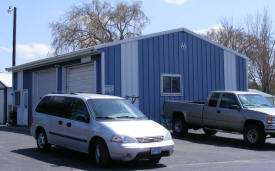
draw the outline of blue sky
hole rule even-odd
[[[90,2],[86,0],[15,0],[1,0],[0,5],[0,20],[1,24],[0,29],[0,72],[4,71],[7,67],[11,66],[12,30],[12,15],[7,13],[8,6],[17,6],[17,64],[20,64],[47,57],[52,50],[50,46],[52,38],[50,30],[48,26],[49,22],[58,20],[71,6],[84,2]],[[143,10],[152,22],[144,29],[143,34],[147,34],[182,27],[195,31],[203,30],[211,28],[215,26],[225,17],[233,19],[234,23],[242,24],[248,15],[253,15],[258,12],[262,12],[265,8],[268,10],[273,21],[275,22],[275,0],[143,0]]]

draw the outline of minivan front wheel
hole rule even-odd
[[[50,148],[50,144],[48,142],[46,134],[44,130],[40,130],[37,134],[37,147],[39,151],[45,151],[49,149]]]
[[[158,164],[161,159],[161,157],[157,157],[155,158],[151,158],[150,157],[149,162],[153,164]]]
[[[94,159],[96,164],[102,167],[107,167],[110,162],[110,158],[109,153],[107,146],[103,140],[97,140],[94,145]]]

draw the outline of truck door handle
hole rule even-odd
[[[61,125],[62,125],[63,122],[62,121],[58,121],[58,124]]]
[[[71,123],[69,121],[67,124],[67,127],[71,127]]]
[[[217,110],[216,113],[220,113],[220,110]]]

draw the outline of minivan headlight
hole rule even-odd
[[[172,139],[172,137],[170,133],[171,132],[167,132],[165,136],[164,137],[164,141],[167,141]]]
[[[111,140],[111,142],[122,143],[137,143],[137,140],[134,138],[127,136],[114,136]]]

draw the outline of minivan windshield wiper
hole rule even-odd
[[[114,117],[106,116],[97,116],[96,119],[116,119]]]
[[[257,105],[251,104],[246,104],[242,105],[246,108],[246,107],[250,108],[248,107],[257,107]]]
[[[119,117],[114,117],[117,118],[139,118],[135,116],[117,116]]]

